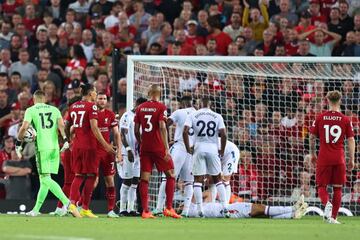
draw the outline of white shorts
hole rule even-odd
[[[183,147],[182,143],[175,143],[170,149],[170,153],[174,164],[174,168],[176,179],[179,177],[180,179],[184,181],[192,182],[194,181],[194,177],[192,173],[192,165],[193,167],[192,155],[186,152],[185,148]]]
[[[236,152],[232,152],[231,154],[227,154],[221,161],[222,167],[222,172],[223,176],[230,176],[234,173],[237,173],[238,171],[238,163],[240,155],[238,151]]]
[[[135,177],[139,178],[140,176],[140,161],[139,157],[135,157],[134,162],[130,162],[128,159],[127,155],[122,155],[123,157],[123,162],[122,164],[118,163],[117,166],[118,173],[121,178],[124,179],[131,179]]]
[[[233,218],[250,218],[251,216],[250,217],[252,207],[252,203],[246,203],[243,202],[239,203],[228,204],[228,209],[230,213],[230,217]]]
[[[193,167],[193,175],[196,176],[200,176],[208,174],[213,176],[217,175],[221,173],[221,162],[219,156],[216,154],[205,152],[198,152],[194,154],[193,158],[194,162]]]

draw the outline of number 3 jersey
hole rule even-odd
[[[58,119],[62,117],[60,111],[56,107],[52,106],[42,103],[38,103],[33,106],[27,109],[26,110],[24,118],[24,121],[28,122],[32,124],[37,133],[36,142],[36,147],[37,151],[42,151],[46,150],[59,149],[58,138]]]
[[[311,133],[316,136],[320,139],[320,148],[319,152],[317,166],[345,164],[344,143],[345,138],[354,137],[354,133],[352,127],[350,119],[342,113],[334,111],[327,111],[318,116],[314,122],[310,130]]]
[[[98,119],[98,112],[97,107],[94,102],[82,101],[78,101],[71,105],[68,115],[66,119],[74,129],[75,136],[72,141],[73,145],[72,144],[73,149],[97,149],[97,140],[93,134],[91,129],[90,120],[93,119]]]
[[[225,129],[224,121],[221,115],[212,111],[211,109],[207,108],[202,108],[189,115],[186,120],[185,125],[186,126],[193,128],[194,132],[194,144],[195,152],[206,152],[216,154],[218,154],[218,138],[220,129]]]
[[[163,104],[159,102],[155,101],[148,101],[138,106],[135,113],[134,122],[141,125],[141,140],[140,151],[141,153],[148,152],[158,152],[165,153],[165,147],[161,137],[159,126],[159,121],[165,121],[166,123],[167,117],[167,107]]]

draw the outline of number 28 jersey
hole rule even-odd
[[[135,113],[134,122],[141,125],[141,138],[140,151],[141,153],[148,152],[165,153],[165,147],[161,137],[159,126],[159,121],[165,121],[166,123],[167,117],[167,107],[163,104],[159,102],[155,101],[148,101],[138,106]]]
[[[316,136],[320,139],[320,148],[319,152],[317,165],[322,166],[344,164],[345,162],[344,146],[344,142],[345,138],[354,137],[354,133],[352,127],[350,119],[342,113],[334,111],[327,111],[317,117],[312,126],[310,130],[311,133]]]
[[[194,112],[186,118],[185,126],[193,128],[194,132],[194,142],[195,152],[207,152],[215,154],[218,154],[218,138],[220,129],[225,129],[224,121],[221,115],[215,112],[208,108],[203,108]]]
[[[93,102],[83,101],[78,101],[71,105],[68,115],[66,119],[74,129],[75,136],[73,140],[73,149],[97,149],[97,140],[93,134],[91,129],[90,120],[93,119],[98,119],[98,115],[97,106]]]

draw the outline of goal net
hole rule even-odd
[[[353,58],[318,58],[236,57],[140,56],[128,56],[128,85],[127,108],[132,108],[134,100],[140,96],[145,97],[149,84],[156,83],[163,85],[162,100],[172,114],[179,106],[179,99],[183,96],[192,96],[195,108],[199,106],[199,97],[208,96],[212,101],[212,109],[223,116],[227,128],[229,140],[235,143],[240,150],[240,159],[237,173],[232,176],[231,185],[233,195],[231,201],[248,201],[273,204],[292,204],[302,193],[316,213],[321,213],[315,182],[315,171],[308,154],[308,139],[310,126],[317,115],[326,109],[325,94],[330,90],[339,90],[343,93],[342,112],[352,119],[357,141],[359,137],[359,98],[360,76],[360,60]],[[357,153],[357,169],[347,173],[347,182],[344,188],[342,205],[346,213],[360,214],[360,183],[359,154]],[[154,170],[150,185],[150,206],[154,209],[161,180],[161,176]],[[179,180],[176,187],[175,202],[180,203],[183,198],[183,184]],[[173,135],[173,128],[169,133]]]

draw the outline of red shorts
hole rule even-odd
[[[152,172],[153,167],[154,163],[156,167],[159,172],[163,172],[174,168],[173,160],[171,158],[169,161],[165,161],[164,158],[164,153],[149,152],[145,152],[140,154],[140,166],[141,172]]]
[[[73,147],[72,152],[72,162],[73,172],[76,174],[98,174],[99,166],[99,162],[96,156],[96,149],[74,149]]]
[[[325,186],[330,184],[335,185],[344,185],[346,182],[346,169],[345,164],[339,164],[339,165],[319,166],[317,166],[316,171],[316,184],[319,186]]]
[[[61,154],[61,159],[64,171],[64,184],[69,183],[71,184],[74,178],[74,169],[72,168],[71,157],[72,154],[70,150],[69,149],[65,151]]]
[[[97,151],[98,154],[97,157],[100,164],[100,169],[102,172],[104,176],[110,176],[115,174],[115,156],[112,154],[110,154],[105,152]]]

